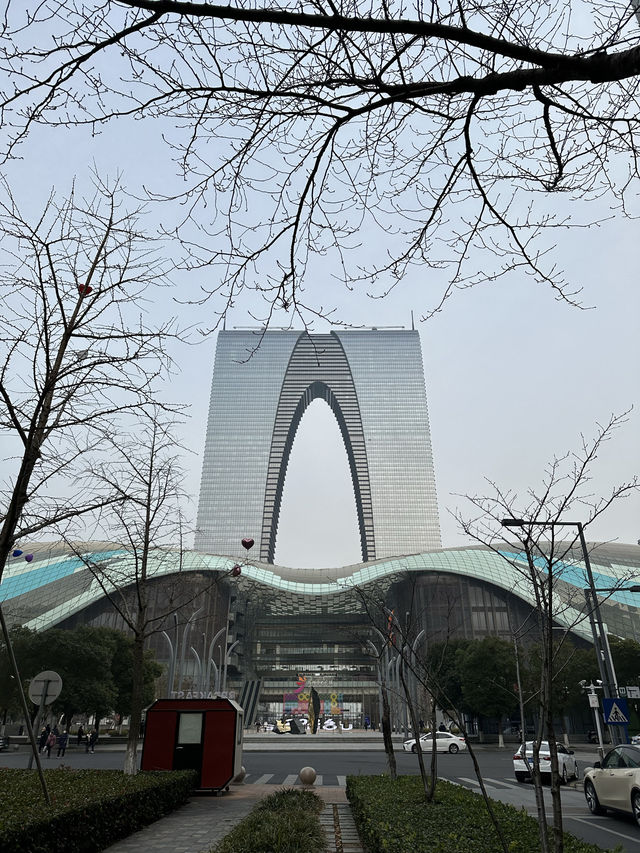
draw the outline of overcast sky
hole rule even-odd
[[[546,464],[556,455],[579,448],[582,434],[592,437],[597,423],[633,407],[627,423],[604,450],[593,471],[592,492],[598,496],[640,471],[639,412],[640,310],[638,221],[618,216],[591,203],[587,216],[608,221],[599,228],[557,231],[555,258],[571,280],[583,287],[582,300],[590,309],[581,311],[554,300],[552,292],[523,279],[517,271],[499,283],[457,293],[433,319],[420,324],[417,318],[435,304],[444,279],[432,271],[415,270],[386,299],[377,301],[340,287],[320,268],[306,285],[323,293],[323,302],[337,306],[336,316],[357,326],[411,326],[412,309],[421,335],[441,521],[443,546],[456,546],[466,542],[450,514],[455,508],[466,509],[462,495],[486,493],[485,477],[519,493],[539,485]],[[317,401],[304,417],[294,447],[284,495],[276,563],[320,567],[360,561],[353,496],[345,454],[333,416],[327,406]],[[119,172],[132,192],[142,193],[142,186],[170,186],[175,170],[156,133],[123,123],[94,140],[83,132],[43,130],[22,149],[23,160],[6,165],[4,171],[21,205],[34,211],[52,186],[65,193],[74,174],[80,185],[86,184],[92,161],[103,175]],[[190,420],[184,431],[188,492],[197,500],[215,343],[213,335],[175,353],[182,373],[166,393],[191,406]],[[589,538],[634,543],[640,538],[640,498],[637,494],[613,507],[589,534]],[[169,291],[158,312],[181,312],[187,322],[207,323],[217,306],[196,310],[173,305]],[[247,312],[261,308],[249,300],[233,309],[226,327],[254,325]],[[178,280],[179,296],[194,292],[208,271]],[[177,211],[151,212],[150,229],[158,218],[169,222]],[[328,324],[316,323],[315,332],[328,331]],[[275,324],[286,325],[289,318],[282,313]],[[256,531],[238,531],[239,538]]]

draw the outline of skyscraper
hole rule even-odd
[[[273,563],[281,501],[288,460],[299,423],[311,400],[324,398],[337,419],[346,449],[354,489],[363,561],[420,552],[441,546],[423,366],[418,332],[401,330],[352,330],[318,334],[296,331],[221,331],[218,336],[203,464],[195,549],[230,557],[241,553],[240,537],[253,536],[258,547],[260,560]]]

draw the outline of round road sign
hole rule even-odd
[[[31,680],[28,690],[29,697],[33,703],[38,705],[42,704],[47,705],[51,703],[58,698],[62,689],[62,679],[60,675],[54,671],[42,671]]]

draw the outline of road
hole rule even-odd
[[[317,785],[344,785],[348,774],[378,774],[386,771],[385,753],[378,751],[343,752],[327,751],[245,751],[243,762],[247,772],[246,782],[270,785],[293,785],[296,781],[299,770],[305,766],[312,766],[318,774]],[[640,841],[640,832],[631,818],[611,816],[595,817],[588,812],[580,783],[562,788],[563,815],[565,830],[606,850],[620,845],[624,853],[637,853]],[[533,787],[531,783],[517,784],[513,776],[512,753],[510,749],[484,748],[478,751],[478,758],[488,794],[493,798],[520,808],[524,807],[530,815],[537,817]],[[92,767],[104,769],[122,769],[124,756],[123,749],[99,747],[94,756],[74,747],[62,758],[41,759],[44,767],[58,767],[61,763],[71,768]],[[456,755],[438,754],[438,776],[479,791],[470,756],[464,753]],[[400,774],[418,773],[417,756],[396,751],[397,769]],[[26,750],[0,753],[0,766],[25,767],[28,757]],[[587,749],[576,752],[581,773],[595,759]],[[550,797],[546,796],[547,806],[550,815]]]

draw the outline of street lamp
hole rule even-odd
[[[600,611],[599,604],[583,528],[582,522],[559,521],[555,520],[526,522],[525,520],[516,518],[504,518],[501,523],[504,528],[524,528],[529,525],[535,525],[552,528],[561,526],[577,528],[587,575],[588,585],[586,589],[591,596],[592,604],[590,611],[590,620],[594,644],[597,654],[601,678],[603,683],[604,693],[607,697],[615,696],[617,692],[615,674]]]

